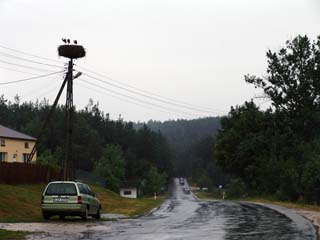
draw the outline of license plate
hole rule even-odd
[[[55,197],[57,198],[53,198],[53,202],[56,203],[67,203],[68,202],[68,198],[67,198]]]

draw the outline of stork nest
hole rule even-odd
[[[86,52],[82,45],[60,45],[58,48],[58,52],[59,56],[62,56],[68,58],[75,59],[84,57],[86,54]]]

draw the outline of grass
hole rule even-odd
[[[43,221],[41,213],[41,197],[45,184],[21,185],[12,185],[0,184],[0,222],[39,222]],[[102,213],[115,213],[127,215],[129,217],[134,217],[146,214],[155,207],[158,207],[165,198],[164,196],[160,197],[156,200],[147,197],[139,199],[133,199],[123,198],[111,191],[101,187],[97,187],[93,186],[93,190],[98,193],[102,206]]]
[[[193,192],[199,199],[208,200],[219,199],[215,197],[214,196],[213,194],[209,192],[195,191]]]
[[[312,211],[316,211],[320,212],[320,207],[319,205],[315,205],[300,203],[291,202],[287,201],[280,201],[272,198],[262,197],[250,197],[246,198],[241,198],[233,199],[231,200],[239,201],[243,201],[256,203],[267,204],[271,204],[280,206],[291,209],[300,210]],[[213,199],[217,200],[221,200],[222,199],[218,197],[220,196],[215,196],[214,197],[212,193],[197,191],[195,191],[196,196],[201,199],[206,200],[213,200]]]
[[[110,213],[124,214],[130,217],[135,217],[140,216],[146,214],[154,208],[158,207],[164,200],[166,196],[159,196],[155,201],[153,197],[146,197],[138,199],[134,199],[124,198],[117,194],[109,190],[99,187],[93,187],[94,191],[99,194],[99,198],[102,204],[103,212]]]
[[[21,240],[25,239],[25,236],[31,233],[29,232],[15,231],[11,231],[0,229],[0,240]]]
[[[288,208],[297,210],[316,211],[320,211],[320,207],[319,205],[315,205],[309,204],[299,203],[284,201],[280,201],[272,199],[264,198],[256,198],[252,197],[254,198],[248,198],[240,199],[241,201],[245,201],[257,203],[268,204],[272,204]]]
[[[0,222],[23,222],[38,221],[42,221],[42,217],[40,209],[42,192],[46,185],[39,184],[31,185],[12,185],[0,184]]]

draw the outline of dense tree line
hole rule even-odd
[[[109,116],[100,110],[98,104],[90,100],[85,109],[74,111],[73,147],[73,156],[77,168],[91,172],[102,166],[104,160],[110,156],[121,155],[116,157],[116,161],[122,158],[122,163],[117,171],[120,173],[114,175],[115,178],[109,184],[114,189],[119,186],[119,180],[130,179],[148,179],[151,168],[162,176],[162,173],[170,177],[172,168],[171,163],[171,155],[169,146],[163,135],[159,132],[153,132],[146,125],[137,130],[133,128],[133,123],[129,122],[124,122],[121,118],[116,121],[109,119]],[[32,102],[25,102],[21,103],[17,95],[13,101],[9,101],[2,95],[0,98],[0,123],[3,125],[36,137],[49,111],[51,106],[47,100]],[[39,159],[53,165],[60,165],[64,155],[65,130],[64,125],[65,114],[64,113],[64,106],[58,106],[54,113],[50,123],[39,141],[38,151]]]
[[[226,179],[225,175],[215,160],[214,149],[215,136],[221,126],[220,121],[220,117],[209,117],[205,118],[202,118],[190,120],[181,119],[177,120],[170,120],[163,122],[150,120],[147,124],[149,128],[155,131],[159,131],[167,138],[173,153],[174,176],[182,176],[190,178],[195,183],[202,187],[207,187],[211,188],[225,183]],[[138,129],[144,125],[140,123],[134,125]]]
[[[165,122],[155,121],[151,120],[147,122],[147,126],[151,129],[155,131],[160,131],[167,139],[171,147],[173,154],[173,163],[174,171],[175,175],[178,175],[190,177],[196,175],[196,171],[193,165],[197,164],[196,162],[198,158],[195,153],[194,149],[203,139],[208,137],[213,136],[217,133],[220,128],[220,117],[208,117],[206,118],[202,118],[190,120],[181,119],[164,121]],[[139,129],[144,125],[140,123],[135,124],[135,128]],[[210,162],[214,160],[210,159],[206,160]]]
[[[320,37],[314,41],[310,40],[307,36],[299,36],[290,41],[287,41],[286,45],[277,52],[267,51],[268,64],[267,73],[263,78],[249,75],[245,76],[245,80],[256,87],[262,89],[266,98],[270,100],[272,107],[262,112],[254,102],[250,101],[241,106],[233,107],[228,115],[222,118],[222,129],[217,137],[215,151],[215,155],[219,164],[225,171],[242,180],[248,189],[260,194],[274,195],[282,199],[313,201],[319,199],[320,173],[320,54]]]

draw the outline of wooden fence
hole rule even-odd
[[[48,182],[52,180],[59,180],[61,175],[60,172],[47,166],[40,165],[36,164],[18,163],[12,163],[0,162],[0,183],[13,184],[37,183],[44,183]]]

